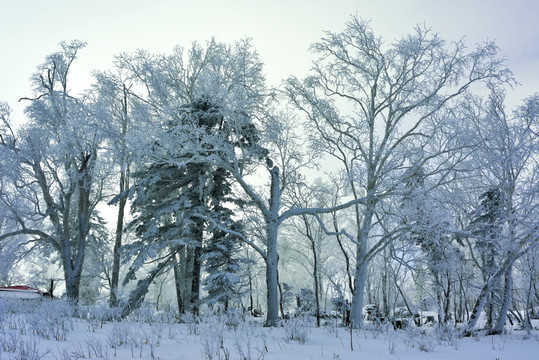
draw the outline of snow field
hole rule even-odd
[[[539,351],[539,333],[536,329],[529,337],[524,331],[510,330],[505,334],[498,336],[460,338],[454,328],[439,329],[435,327],[413,328],[396,331],[387,326],[369,327],[358,331],[339,326],[335,320],[329,320],[320,328],[314,327],[314,319],[307,317],[294,318],[282,323],[280,327],[264,328],[260,319],[243,318],[237,314],[227,315],[204,315],[198,318],[191,316],[183,317],[179,324],[172,311],[157,313],[148,308],[140,309],[127,319],[117,321],[114,313],[106,306],[81,307],[75,308],[62,301],[46,301],[38,303],[18,303],[2,301],[0,305],[0,359],[40,360],[45,359],[67,360],[74,359],[237,359],[245,360],[258,359],[298,360],[303,359],[392,359],[490,359],[494,360],[533,359]]]

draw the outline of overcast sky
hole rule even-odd
[[[374,31],[389,42],[410,32],[415,24],[423,23],[448,40],[457,40],[464,36],[469,47],[487,39],[496,40],[521,86],[508,96],[512,106],[520,99],[539,91],[539,1],[535,0],[332,0],[325,1],[313,0],[190,0],[82,0],[0,0],[0,101],[7,101],[13,109],[13,121],[21,118],[24,105],[17,102],[20,97],[31,95],[28,78],[46,55],[59,50],[58,42],[77,39],[87,42],[88,46],[81,51],[72,71],[78,88],[87,88],[92,69],[103,70],[110,67],[115,54],[140,48],[159,53],[168,53],[176,45],[188,47],[193,40],[204,41],[215,35],[217,41],[228,42],[251,36],[264,64],[269,84],[276,85],[290,74],[301,76],[307,72],[312,59],[307,47],[320,38],[326,30],[341,31],[352,14],[371,21]]]

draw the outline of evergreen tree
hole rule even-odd
[[[239,238],[231,233],[229,233],[210,224],[209,229],[211,233],[206,245],[203,256],[208,274],[204,281],[204,285],[208,294],[205,300],[210,304],[218,302],[223,304],[225,310],[228,309],[229,301],[238,295],[235,290],[240,280],[238,274],[240,261],[237,257],[237,253],[240,247]],[[224,169],[216,169],[213,174],[211,196],[209,207],[210,211],[216,219],[217,223],[235,232],[241,233],[243,228],[241,223],[233,219],[234,211],[226,206],[226,202],[233,203],[233,199],[228,198],[231,192],[231,184]]]
[[[491,277],[496,270],[496,260],[500,254],[499,241],[502,234],[502,224],[505,211],[502,190],[498,187],[492,187],[480,195],[479,200],[479,205],[470,224],[472,233],[476,238],[475,247],[480,256],[480,263],[479,265],[482,275],[484,283]],[[495,300],[497,289],[493,288],[487,296],[485,307],[487,318],[486,328],[491,329],[494,321]]]
[[[177,259],[170,264],[178,267],[175,272],[179,307],[181,312],[186,311],[198,312],[203,265],[204,260],[207,266],[208,276],[204,282],[208,295],[206,299],[210,304],[221,302],[227,307],[234,294],[234,289],[240,280],[236,273],[239,267],[234,255],[238,247],[238,237],[231,234],[241,232],[241,224],[233,219],[234,215],[231,180],[227,171],[212,164],[209,159],[216,151],[211,143],[200,144],[204,151],[194,154],[184,147],[175,158],[175,164],[154,163],[134,173],[136,184],[136,198],[131,207],[136,219],[129,225],[134,228],[140,240],[126,247],[131,257],[137,256],[132,265],[126,281],[140,268],[147,259],[155,258],[164,253]],[[191,140],[203,142],[206,135],[214,135],[225,141],[230,138],[230,133],[236,129],[228,125],[218,107],[208,97],[202,97],[180,108],[180,115],[167,123],[169,133],[190,132]],[[245,125],[245,136],[237,137],[240,146],[252,146],[257,142],[255,126]],[[202,160],[191,162],[184,160],[196,155]],[[155,147],[169,147],[168,143],[161,144],[157,140]],[[175,148],[166,150],[174,153]],[[185,147],[190,145],[180,144]]]
[[[406,235],[416,245],[420,248],[426,261],[426,267],[432,278],[435,297],[438,308],[440,322],[445,322],[449,310],[452,285],[456,280],[454,276],[455,264],[462,260],[462,254],[453,242],[450,232],[450,223],[443,207],[435,202],[427,193],[424,173],[419,169],[415,174],[405,177],[405,194],[402,200],[401,207],[403,214],[403,223]]]

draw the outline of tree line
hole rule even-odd
[[[449,43],[421,25],[394,42],[385,42],[373,32],[368,22],[352,16],[342,32],[328,32],[310,48],[315,58],[309,75],[302,79],[290,75],[278,88],[267,87],[260,58],[248,39],[227,45],[213,40],[185,48],[177,46],[168,56],[141,51],[117,54],[112,69],[94,72],[94,82],[84,93],[76,95],[70,91],[71,67],[86,45],[82,41],[62,42],[60,51],[48,55],[31,78],[32,96],[23,97],[28,122],[14,130],[8,104],[0,105],[0,254],[8,265],[40,253],[40,261],[61,266],[67,297],[77,302],[90,285],[83,280],[91,275],[94,288],[107,290],[110,306],[119,308],[124,316],[141,305],[153,282],[164,274],[172,273],[179,313],[197,313],[201,304],[225,308],[243,306],[246,300],[253,309],[253,269],[263,267],[266,299],[266,325],[274,327],[285,312],[289,275],[282,271],[306,268],[305,287],[313,290],[315,316],[320,319],[323,298],[348,299],[351,327],[362,327],[364,302],[379,304],[386,317],[400,304],[413,314],[428,303],[437,310],[440,322],[466,321],[465,332],[474,331],[479,314],[486,312],[488,332],[501,333],[508,314],[528,328],[539,303],[537,257],[537,168],[539,96],[533,95],[511,112],[505,108],[505,93],[516,83],[494,43],[486,42],[470,49],[461,41]],[[332,295],[324,295],[323,283],[332,285]],[[7,280],[10,269],[6,264],[2,276]]]

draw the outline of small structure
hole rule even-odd
[[[374,304],[368,304],[363,307],[362,311],[363,319],[367,321],[381,320],[380,317],[381,317],[378,308],[378,306]]]
[[[438,313],[434,311],[420,311],[421,323],[424,324],[433,324],[438,322]]]
[[[42,291],[38,289],[23,285],[15,286],[0,287],[0,299],[19,299],[24,300],[41,299],[44,297],[52,297],[47,291]]]

